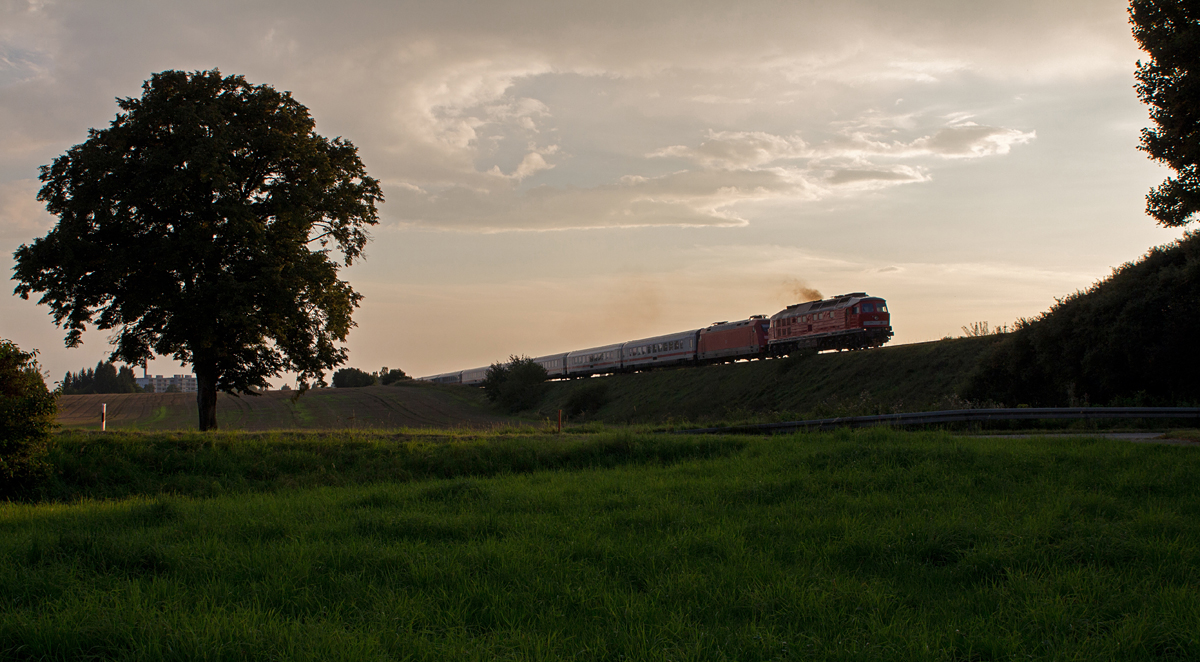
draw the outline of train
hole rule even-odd
[[[804,351],[853,350],[882,346],[894,335],[886,300],[856,292],[792,305],[770,317],[755,315],[743,320],[715,322],[707,327],[609,345],[538,357],[531,359],[544,368],[551,379],[565,379],[624,372],[635,372],[671,366],[689,366],[782,356]],[[482,367],[422,377],[417,380],[445,384],[478,385],[484,381],[489,367]]]

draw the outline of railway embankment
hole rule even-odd
[[[553,418],[561,408],[571,421],[595,420],[610,423],[657,423],[672,421],[790,420],[794,418],[876,414],[967,406],[958,394],[1002,336],[952,339],[855,351],[676,369],[551,382],[536,414]]]

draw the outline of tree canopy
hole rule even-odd
[[[505,410],[513,413],[532,408],[537,405],[545,390],[545,381],[549,378],[546,369],[529,357],[512,355],[507,363],[494,363],[488,368],[482,386],[488,399]]]
[[[1135,39],[1151,59],[1147,62],[1138,61],[1136,90],[1140,99],[1151,107],[1150,114],[1156,127],[1143,129],[1140,149],[1177,172],[1147,194],[1147,213],[1165,227],[1179,227],[1191,222],[1200,210],[1200,69],[1200,4],[1187,0],[1132,0],[1129,11]]]
[[[372,373],[353,367],[342,368],[334,373],[332,382],[335,388],[365,387],[378,384],[383,385],[389,385],[411,379],[400,369],[390,369],[385,366],[380,371]]]
[[[48,473],[49,467],[44,458],[57,411],[56,394],[48,390],[36,361],[36,351],[24,352],[11,341],[0,339],[0,498],[12,498]]]
[[[377,377],[373,374],[354,367],[348,367],[337,370],[333,375],[332,383],[335,388],[349,388],[371,386],[377,384]]]
[[[197,377],[200,429],[215,428],[216,391],[251,393],[285,370],[297,372],[302,382],[324,383],[324,371],[346,361],[342,343],[353,325],[351,315],[362,297],[339,277],[339,266],[361,258],[383,197],[378,181],[368,176],[352,142],[319,136],[308,110],[287,93],[215,71],[164,71],[144,83],[142,97],[118,99],[119,112],[108,128],[89,130],[87,139],[41,169],[39,198],[59,221],[47,235],[15,251],[16,293],[25,298],[36,291],[66,333],[66,345],[78,346],[88,323],[116,331],[110,360],[136,365],[158,354],[192,364]]]

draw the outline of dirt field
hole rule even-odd
[[[256,397],[219,394],[217,407],[218,427],[222,429],[255,430],[313,428],[485,427],[513,421],[491,411],[478,389],[407,382],[403,385],[340,389],[313,389],[293,403],[294,391],[271,391]],[[65,428],[99,429],[101,405],[107,404],[107,429],[195,429],[197,425],[197,407],[194,393],[164,393],[160,394],[125,394],[69,395],[60,397],[58,422]]]

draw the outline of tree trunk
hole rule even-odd
[[[197,384],[197,399],[199,418],[199,431],[217,430],[216,406],[217,398],[217,376],[215,366],[202,366],[197,364],[193,366],[196,370]]]

